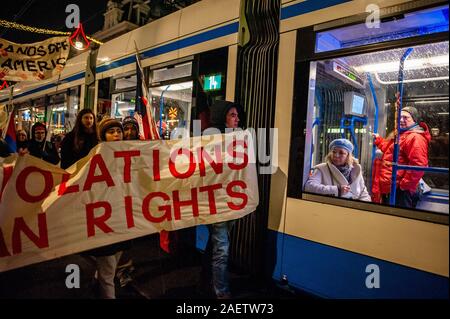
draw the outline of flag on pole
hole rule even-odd
[[[135,111],[134,116],[138,123],[139,127],[140,140],[151,140],[160,139],[160,137],[150,104],[148,93],[148,89],[144,79],[144,73],[142,68],[138,49],[135,42],[136,58],[136,65],[137,85],[136,92]],[[170,247],[171,239],[176,240],[176,233],[163,230],[160,233],[160,246],[165,252],[170,253],[171,251]]]
[[[135,108],[135,112],[134,116],[138,122],[139,126],[140,139],[147,140],[151,140],[160,139],[160,137],[150,104],[148,93],[148,89],[144,79],[144,75],[142,67],[140,61],[139,53],[136,47],[136,64],[137,84],[136,95]]]

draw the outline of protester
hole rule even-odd
[[[126,140],[139,140],[139,128],[137,120],[133,117],[132,116],[128,116],[123,119],[122,123],[123,127],[124,135],[123,139]]]
[[[314,167],[314,171],[305,184],[305,191],[320,194],[336,196],[336,197],[349,198],[364,201],[371,201],[371,198],[366,188],[362,174],[362,169],[357,160],[353,157],[352,153],[354,148],[353,144],[347,139],[334,139],[329,146],[329,152],[325,159],[325,162]]]
[[[10,150],[8,145],[0,135],[0,157],[5,158],[11,155]]]
[[[31,131],[32,135],[28,145],[28,150],[30,155],[34,156],[52,164],[58,164],[60,160],[59,156],[56,149],[52,143],[45,140],[47,132],[45,124],[37,122],[32,127]]]
[[[73,130],[65,136],[61,143],[61,168],[66,169],[79,160],[84,157],[87,156],[91,149],[98,144],[98,138],[96,130],[96,118],[92,110],[88,109],[83,109],[78,113]]]
[[[402,109],[400,117],[400,129],[398,165],[420,166],[424,167],[428,166],[428,149],[431,137],[428,127],[424,122],[420,122],[419,114],[416,108],[412,107],[406,107]],[[375,139],[374,144],[384,153],[379,176],[376,180],[377,186],[381,195],[383,204],[390,204],[389,195],[391,190],[392,174],[392,167],[394,148],[394,140],[392,134],[390,138],[384,139],[377,134],[372,134]],[[403,207],[410,208],[414,207],[414,201],[418,185],[420,180],[425,172],[408,170],[400,170],[397,172],[396,191],[396,205]]]
[[[21,154],[28,152],[28,146],[29,142],[28,139],[28,135],[25,130],[21,129],[16,132],[16,148],[18,153]]]
[[[125,286],[133,280],[132,273],[134,272],[134,268],[133,261],[130,254],[130,250],[124,250],[117,267],[117,271],[116,275],[119,281],[120,286],[123,287]],[[139,140],[139,128],[138,123],[135,118],[131,116],[128,116],[123,119],[122,123],[123,129],[123,140]],[[131,239],[129,242],[130,246],[132,245]]]
[[[96,273],[98,281],[100,297],[104,299],[115,299],[116,297],[115,285],[114,280],[118,263],[124,249],[127,249],[129,246],[128,242],[120,242],[118,243],[109,245],[87,251],[82,254],[86,255],[93,256],[95,260],[96,268]],[[123,129],[121,123],[117,120],[109,118],[105,118],[98,124],[98,134],[101,142],[121,141],[123,138]]]
[[[230,289],[228,270],[230,241],[230,233],[236,220],[232,220],[208,225],[209,235],[208,241],[205,252],[203,264],[203,270],[202,285],[204,289],[208,289],[209,282],[212,281],[212,286],[215,294],[218,299],[230,299],[232,295]],[[218,129],[224,134],[226,128],[235,129],[239,128],[240,116],[243,117],[243,111],[240,105],[226,101],[216,101],[211,109],[211,127]]]

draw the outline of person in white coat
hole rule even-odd
[[[362,169],[356,158],[355,159],[352,154],[354,146],[348,139],[336,139],[330,143],[328,155],[326,157],[325,162],[315,166],[312,174],[308,179],[305,185],[305,191],[308,192],[364,201],[371,201],[371,198],[366,188],[362,174]]]

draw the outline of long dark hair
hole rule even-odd
[[[85,140],[87,137],[91,139],[95,140],[96,144],[98,143],[98,140],[96,132],[97,123],[95,114],[94,113],[91,109],[82,109],[78,114],[77,116],[75,125],[72,132],[73,132],[74,136],[74,149],[76,152],[80,152],[80,151],[83,147]],[[92,115],[94,119],[92,131],[93,132],[89,133],[85,132],[82,122],[82,117],[86,114],[92,114]]]

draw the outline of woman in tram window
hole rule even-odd
[[[305,184],[305,191],[313,193],[336,196],[336,197],[349,198],[364,201],[371,201],[371,198],[366,188],[362,174],[362,169],[357,160],[352,154],[354,147],[352,143],[346,139],[334,139],[329,146],[329,152],[324,162],[314,167],[314,171]]]
[[[88,109],[83,109],[78,113],[75,125],[72,131],[65,136],[61,143],[61,168],[66,169],[79,160],[84,157],[87,156],[91,149],[98,144],[98,139],[96,129],[96,118],[92,110]]]

